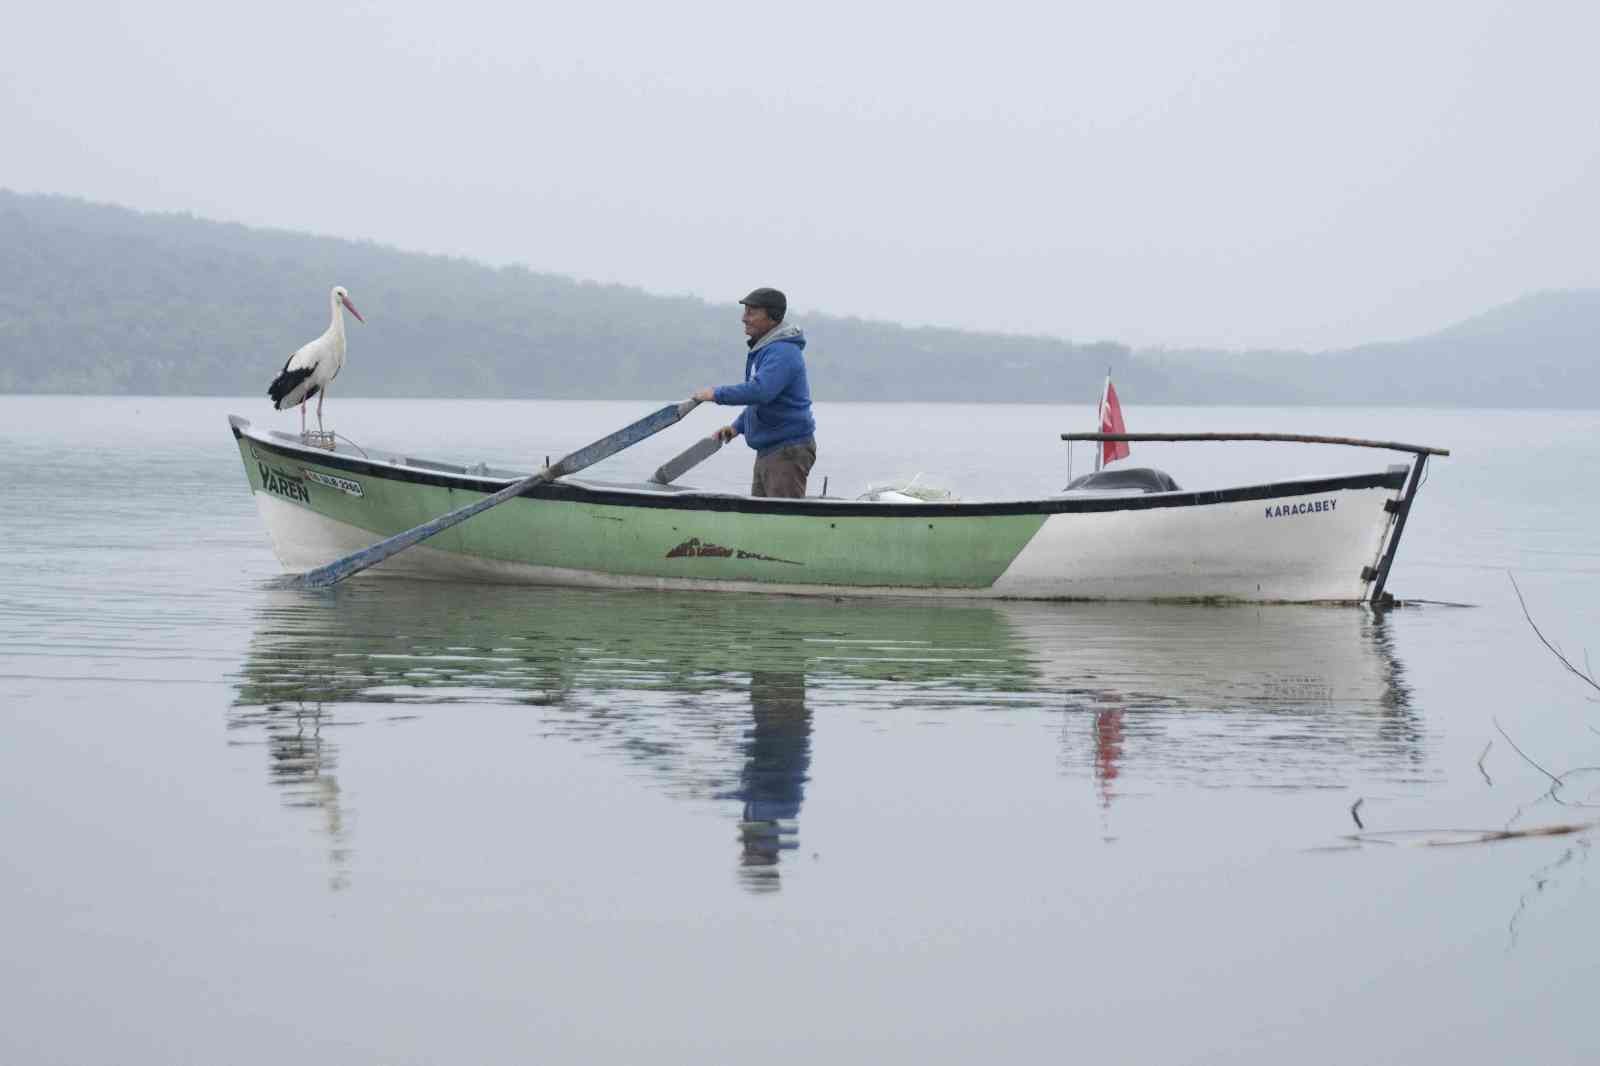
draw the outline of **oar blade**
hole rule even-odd
[[[671,484],[688,471],[719,451],[723,443],[717,436],[702,438],[692,446],[657,469],[651,478],[654,482],[665,485]]]

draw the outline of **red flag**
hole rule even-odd
[[[1127,432],[1120,405],[1115,389],[1108,376],[1100,410],[1100,425],[1099,432],[1110,434],[1122,434]],[[1129,456],[1130,450],[1128,442],[1114,442],[1106,441],[1101,443],[1101,459],[1103,465]]]

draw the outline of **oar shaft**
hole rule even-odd
[[[488,496],[424,524],[395,535],[303,575],[302,580],[307,586],[326,587],[373,566],[414,545],[481,512],[519,495],[551,479],[542,471]]]
[[[548,477],[552,480],[579,471],[631,446],[677,423],[701,402],[691,399],[667,406],[606,437],[564,457],[549,468]]]
[[[552,465],[495,493],[302,575],[302,583],[314,587],[327,587],[371,567],[414,545],[501,503],[524,494],[541,484],[586,468],[675,424],[698,404],[694,399],[663,408],[598,441],[567,455]]]

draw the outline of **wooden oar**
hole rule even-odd
[[[723,443],[718,437],[712,436],[702,439],[686,450],[657,469],[652,477],[652,481],[665,485],[671,484],[689,470],[720,450]]]
[[[327,587],[375,565],[408,548],[483,511],[526,493],[538,485],[586,468],[675,424],[698,405],[699,401],[687,400],[663,408],[606,437],[564,457],[554,464],[495,493],[407,531],[397,534],[350,555],[301,575],[300,582],[308,587]]]

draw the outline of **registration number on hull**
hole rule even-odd
[[[302,468],[301,472],[304,477],[321,485],[332,488],[351,496],[359,498],[364,497],[364,491],[360,482],[350,479],[324,473],[307,468]]]

